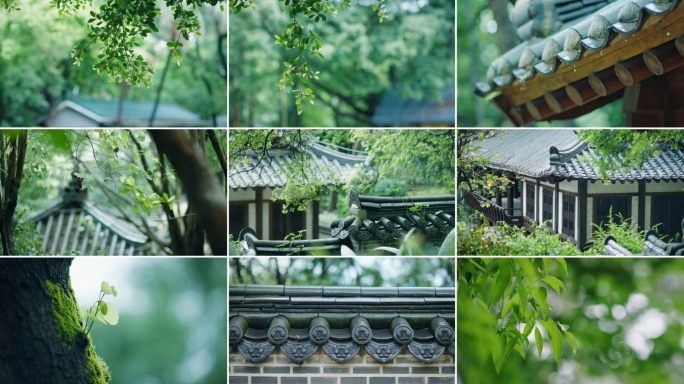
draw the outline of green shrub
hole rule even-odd
[[[485,224],[467,231],[465,222],[458,222],[457,255],[500,256],[543,256],[547,255],[560,256],[568,256],[581,254],[574,244],[560,240],[559,234],[553,234],[544,226],[538,226],[534,233],[528,233],[523,227],[514,227],[504,224],[491,227],[485,219]]]
[[[633,253],[642,253],[644,248],[644,241],[645,231],[637,231],[637,224],[632,222],[631,218],[624,219],[620,213],[617,213],[621,223],[617,223],[613,220],[612,207],[609,209],[608,222],[604,229],[603,223],[597,224],[592,224],[595,228],[589,243],[591,247],[586,254],[596,255],[600,255],[604,254],[604,245],[605,239],[609,236],[613,236],[618,244],[627,249]]]
[[[386,179],[381,179],[375,184],[370,193],[371,195],[378,196],[405,196],[408,190],[408,186],[407,182],[402,180],[390,178],[384,178]]]

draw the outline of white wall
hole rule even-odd
[[[256,231],[257,229],[256,205],[256,204],[257,203],[249,203],[248,206],[248,226]]]
[[[661,181],[660,183],[653,182],[649,183],[646,183],[646,193],[657,192],[681,192],[684,187],[684,182],[679,181],[666,183]]]
[[[306,216],[306,224],[305,222],[306,228],[306,237],[304,237],[308,240],[312,240],[313,238],[313,234],[314,230],[313,225],[313,202],[309,202],[307,205]]]
[[[568,192],[577,193],[578,193],[578,181],[576,180],[566,180],[564,181],[559,183],[559,188]]]
[[[634,182],[632,183],[626,182],[623,184],[618,183],[605,185],[600,181],[594,183],[588,182],[587,189],[587,194],[611,194],[634,193],[638,193],[638,183]]]
[[[631,212],[632,218],[631,223],[638,224],[639,220],[638,213],[639,209],[638,196],[632,196],[631,205]]]
[[[82,114],[77,112],[70,108],[64,108],[57,112],[53,118],[50,122],[50,126],[55,127],[95,127],[99,126],[98,122],[85,116]]]
[[[594,199],[593,197],[589,197],[588,196],[587,201],[586,230],[586,236],[587,240],[591,238],[591,234],[593,230],[592,220],[593,218],[593,205]]]
[[[562,233],[562,205],[563,193],[559,191],[558,198],[558,202],[555,206],[555,211],[557,215],[556,217],[558,218],[557,222],[557,226],[556,230],[558,233]]]
[[[646,196],[645,199],[645,219],[644,224],[645,228],[650,228],[651,226],[651,212],[652,196]]]
[[[256,195],[255,190],[251,188],[249,189],[239,189],[235,190],[228,188],[229,201],[256,201]]]
[[[270,220],[269,222],[270,216],[270,206],[269,202],[262,202],[262,219],[261,217],[262,225],[262,234],[263,240],[270,240]],[[255,215],[256,217],[256,212]]]

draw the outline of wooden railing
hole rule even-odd
[[[487,199],[475,193],[469,193],[464,199],[465,204],[474,209],[484,214],[485,217],[492,223],[504,222],[510,225],[522,226],[523,224],[522,208],[504,208],[493,203]]]

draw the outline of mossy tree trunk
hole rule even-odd
[[[105,365],[95,354],[90,339],[82,330],[83,325],[69,280],[69,268],[72,259],[60,258],[0,259],[0,383],[8,384],[39,383],[71,383],[76,384],[107,383],[110,377]]]

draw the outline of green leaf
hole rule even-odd
[[[503,295],[510,282],[511,278],[511,270],[510,263],[509,259],[499,259],[499,271],[493,286],[490,293],[490,300],[489,304],[490,306],[497,302]]]
[[[101,300],[100,299],[99,305],[100,311],[101,311],[103,315],[107,315],[108,311],[108,308],[107,303]]]
[[[556,260],[563,268],[566,275],[568,274],[568,271],[566,261],[565,262],[564,258],[556,258]]]
[[[111,325],[115,325],[119,322],[119,317],[118,310],[110,303],[111,304],[106,304],[108,308],[108,311],[105,315],[103,312],[101,317],[99,312],[98,317],[99,318],[105,323]]]
[[[541,279],[551,286],[557,293],[558,294],[560,294],[560,288],[564,288],[564,284],[558,279],[552,276],[547,276]]]
[[[537,348],[538,354],[541,358],[542,348],[543,350],[542,338],[541,334],[538,328],[536,326],[534,330],[535,332],[535,341]]]
[[[528,276],[530,283],[534,282],[536,279],[536,273],[534,268],[528,258],[514,258],[515,261],[520,267],[527,276]]]
[[[550,264],[551,260],[548,258],[542,258],[542,262],[543,260],[545,274],[548,274],[550,266]]]
[[[102,281],[101,286],[101,291],[106,294],[112,294],[112,290],[110,285],[105,281]]]
[[[136,204],[134,204],[133,209],[136,214],[140,212],[140,209],[138,205]]]
[[[94,193],[94,187],[93,189],[92,185],[89,184],[88,186],[88,190],[90,193]]]
[[[553,353],[556,361],[559,366],[560,364],[563,350],[562,335],[555,322],[553,321],[539,321],[544,327],[547,330],[549,338],[551,342]]]
[[[573,355],[575,355],[577,350],[576,341],[576,340],[575,336],[571,333],[567,331],[564,332],[564,333],[570,344],[573,352]]]

